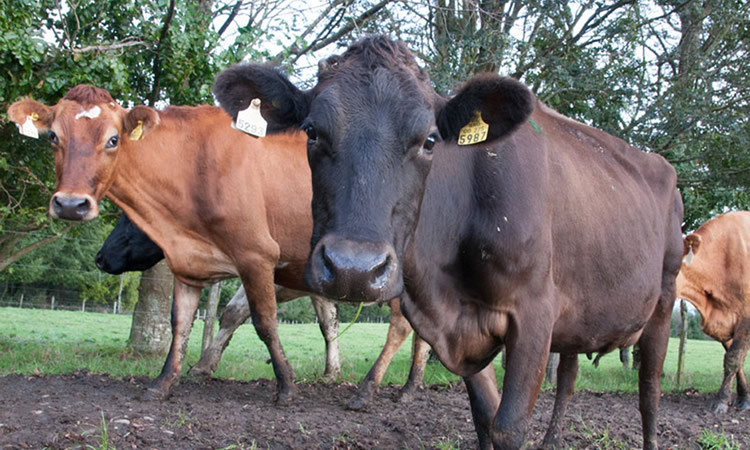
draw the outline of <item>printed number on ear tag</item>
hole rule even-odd
[[[25,121],[23,125],[19,125],[19,131],[22,135],[37,139],[39,138],[39,134],[37,129],[33,122],[36,120],[35,116],[35,112],[34,115],[27,116]]]
[[[487,138],[489,125],[481,119],[481,112],[477,110],[471,121],[460,130],[458,138],[458,145],[469,145],[479,143],[485,141]]]
[[[260,110],[261,100],[257,98],[252,100],[248,108],[239,112],[236,121],[232,123],[232,128],[239,130],[253,136],[259,137],[263,137],[266,135],[267,123],[261,115]]]

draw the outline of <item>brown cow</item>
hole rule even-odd
[[[684,238],[684,260],[676,281],[676,296],[687,300],[695,306],[702,316],[701,327],[704,333],[721,342],[726,351],[724,359],[724,376],[714,407],[716,413],[727,412],[731,397],[732,383],[736,376],[737,384],[737,398],[735,404],[742,410],[750,409],[750,398],[743,366],[750,343],[750,239],[750,211],[737,211],[718,216],[708,221],[695,231]]]
[[[299,131],[281,134],[262,141],[230,129],[230,118],[220,109],[212,106],[170,107],[162,111],[140,105],[128,110],[119,106],[104,89],[81,85],[72,89],[53,108],[29,99],[12,104],[7,114],[20,126],[30,123],[41,132],[48,131],[54,154],[57,189],[50,202],[49,212],[52,217],[78,221],[94,219],[98,214],[98,203],[105,195],[121,207],[131,220],[163,250],[175,278],[175,298],[172,311],[173,341],[164,368],[148,393],[148,397],[163,398],[179,377],[185,348],[203,286],[226,278],[239,276],[247,295],[255,329],[268,348],[277,382],[277,401],[282,404],[290,401],[293,394],[293,372],[284,354],[277,332],[274,283],[296,290],[303,290],[302,277],[312,231],[310,174],[305,155],[306,136]]]
[[[429,343],[447,368],[465,378],[480,448],[522,448],[550,349],[561,353],[559,398],[566,399],[573,386],[578,353],[606,352],[638,342],[642,352],[639,383],[644,448],[657,448],[656,428],[662,366],[667,346],[676,275],[680,267],[682,202],[676,187],[676,171],[660,156],[639,151],[616,138],[565,117],[536,102],[528,89],[517,81],[492,74],[476,75],[448,99],[437,94],[405,44],[377,35],[354,43],[345,53],[321,63],[317,86],[303,93],[272,67],[240,64],[221,72],[213,88],[219,102],[233,117],[255,98],[261,99],[262,114],[274,129],[303,128],[308,136],[308,158],[312,169],[314,231],[305,279],[311,290],[344,301],[385,300],[403,294],[401,307],[415,330]],[[498,394],[492,360],[504,345],[507,353],[502,400]]]

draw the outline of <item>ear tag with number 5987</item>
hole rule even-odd
[[[489,126],[487,123],[482,120],[480,111],[476,110],[474,116],[471,121],[460,130],[458,138],[458,145],[470,145],[485,141],[487,138]]]
[[[266,134],[267,123],[261,115],[260,110],[261,101],[256,97],[245,110],[239,111],[236,121],[232,123],[232,127],[248,134],[258,137],[264,137]]]

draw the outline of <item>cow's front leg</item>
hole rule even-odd
[[[354,396],[347,405],[347,409],[356,410],[364,410],[371,402],[377,389],[380,384],[385,373],[393,358],[412,330],[411,326],[401,312],[400,307],[400,300],[397,298],[390,301],[389,304],[391,311],[390,321],[385,344],[378,357],[368,373],[362,381],[357,391]]]
[[[219,320],[220,328],[210,345],[204,350],[198,362],[188,371],[188,375],[193,376],[203,376],[208,377],[217,367],[223,353],[232,338],[233,334],[240,325],[244,324],[251,315],[247,298],[245,292],[244,287],[240,287],[233,297],[227,305]]]
[[[564,353],[560,355],[560,362],[557,372],[557,381],[555,402],[550,423],[542,444],[542,448],[558,448],[560,443],[562,424],[567,408],[569,400],[574,391],[578,368],[578,355],[574,353],[568,354]]]
[[[326,355],[326,362],[324,376],[327,379],[333,381],[339,378],[341,374],[338,344],[336,339],[338,334],[339,322],[337,305],[321,296],[311,295],[310,298],[318,320],[320,329],[325,341]]]
[[[494,419],[492,436],[495,449],[518,449],[524,446],[530,416],[545,374],[546,363],[549,355],[552,325],[551,314],[545,314],[541,307],[534,311],[520,311],[515,314],[515,320],[511,320],[505,343],[506,355],[506,370],[503,382],[502,397],[497,414]]]
[[[469,377],[464,377],[464,381],[466,386],[469,397],[473,421],[478,438],[478,448],[485,450],[492,449],[492,443],[491,431],[500,400],[494,368],[492,360],[483,370]]]
[[[263,263],[247,265],[248,269],[243,273],[241,277],[247,296],[253,324],[258,335],[268,349],[277,383],[276,403],[280,405],[286,405],[292,401],[294,393],[294,373],[285,355],[279,338],[276,314],[277,310],[275,291],[273,281],[273,264],[265,268]]]
[[[175,278],[173,303],[171,316],[172,338],[172,343],[162,370],[159,376],[154,380],[144,395],[144,400],[162,400],[167,398],[172,385],[179,382],[183,360],[185,356],[188,340],[200,299],[201,288],[190,286],[181,282]]]

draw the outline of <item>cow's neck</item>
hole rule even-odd
[[[163,250],[172,270],[181,281],[193,285],[202,285],[237,274],[226,255],[216,249],[202,223],[201,217],[192,210],[193,202],[189,199],[198,185],[207,188],[200,179],[215,177],[213,165],[198,161],[202,143],[200,137],[209,134],[200,129],[208,120],[187,120],[182,117],[178,127],[171,118],[163,116],[159,127],[140,141],[121,147],[116,175],[106,195],[112,200]],[[185,261],[194,261],[191,267],[177,265]]]

